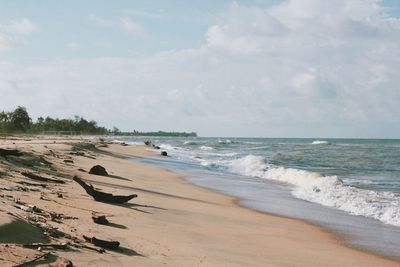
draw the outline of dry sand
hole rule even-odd
[[[146,157],[154,154],[143,146],[122,146],[117,143],[101,149],[107,153],[86,152],[85,156],[68,155],[71,150],[70,143],[81,140],[52,139],[40,137],[26,139],[22,138],[15,140],[0,140],[0,148],[16,148],[39,155],[44,155],[44,159],[51,161],[59,172],[59,176],[65,175],[66,184],[49,185],[39,191],[7,191],[10,185],[19,185],[16,181],[35,182],[21,176],[16,169],[0,157],[0,170],[8,174],[0,178],[0,218],[5,216],[7,212],[22,219],[36,215],[13,207],[15,199],[34,205],[46,211],[53,211],[78,219],[61,219],[56,222],[48,220],[44,223],[53,226],[70,235],[70,237],[53,238],[52,243],[69,242],[76,245],[77,238],[84,244],[82,235],[120,241],[121,249],[117,251],[108,251],[102,254],[85,248],[74,248],[70,251],[52,250],[52,256],[40,262],[47,266],[57,261],[57,257],[71,260],[75,266],[268,266],[400,266],[399,262],[344,246],[335,236],[314,225],[298,220],[269,215],[241,207],[235,203],[237,199],[192,185],[179,175],[161,168],[137,163],[124,157]],[[71,180],[72,175],[77,175],[105,192],[117,194],[138,194],[138,198],[131,200],[127,205],[114,205],[94,201],[79,185]],[[0,266],[10,266],[25,261],[43,253],[15,245],[4,246],[0,246]],[[81,168],[87,170],[97,164],[104,166],[111,176],[96,176],[77,170]],[[111,225],[99,225],[92,222],[91,217],[92,212],[107,215]],[[37,186],[24,185],[26,188],[36,190]],[[63,162],[69,158],[73,160],[73,164]],[[23,165],[20,169],[30,169]],[[63,198],[57,197],[60,192]]]

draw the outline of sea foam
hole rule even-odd
[[[207,151],[214,150],[214,148],[212,147],[203,145],[203,146],[200,147],[201,150]]]
[[[261,156],[249,155],[232,161],[231,160],[230,167],[232,171],[246,176],[257,177],[286,183],[293,186],[292,193],[295,197],[345,211],[351,214],[364,216],[376,219],[391,225],[400,226],[400,195],[392,192],[366,190],[343,184],[343,181],[336,176],[324,176],[316,172],[307,171],[293,168],[278,167],[268,164],[267,160]]]

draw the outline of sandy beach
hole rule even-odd
[[[89,142],[82,139],[36,137],[0,138],[0,148],[15,149],[25,153],[22,158],[29,154],[29,161],[22,161],[20,157],[0,157],[0,229],[21,220],[30,224],[14,226],[29,233],[34,230],[28,226],[33,223],[48,231],[36,241],[48,239],[51,244],[65,244],[66,249],[32,249],[21,246],[28,242],[23,239],[17,241],[7,240],[0,243],[0,266],[13,266],[50,252],[47,257],[37,260],[34,266],[67,266],[67,259],[77,266],[400,266],[400,262],[344,246],[336,236],[319,227],[303,221],[266,214],[242,207],[237,204],[237,199],[190,184],[180,175],[161,168],[138,163],[128,158],[155,156],[155,152],[140,145],[103,144],[94,139],[89,145],[81,145]],[[80,185],[72,180],[75,175],[104,192],[120,195],[138,194],[126,204],[109,204],[95,201]],[[82,235],[120,242],[120,249],[100,253],[94,250],[95,246],[85,241]],[[24,176],[20,172],[30,172],[50,178],[64,181],[64,183],[38,182]],[[87,172],[93,165],[103,165],[108,172],[108,176],[91,175]],[[110,223],[106,225],[95,224],[91,218],[93,213],[106,216]]]

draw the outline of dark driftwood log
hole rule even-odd
[[[87,193],[88,194],[93,197],[96,201],[108,203],[119,203],[119,204],[127,202],[137,196],[136,194],[128,195],[129,196],[114,195],[110,193],[106,193],[95,190],[93,186],[92,185],[85,182],[81,179],[76,176],[72,179],[82,186]]]
[[[47,178],[37,175],[33,173],[27,172],[21,172],[22,175],[31,179],[39,181],[47,182],[60,183],[64,184],[65,182],[66,181],[55,179]]]
[[[0,156],[4,156],[2,157],[9,156],[21,156],[22,154],[23,153],[18,150],[14,149],[1,149],[0,147]]]
[[[83,237],[86,241],[91,243],[96,246],[108,249],[116,250],[120,246],[120,242],[118,241],[108,241],[96,238],[97,237],[88,237],[84,235]]]

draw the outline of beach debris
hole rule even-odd
[[[74,161],[70,159],[66,159],[65,158],[64,163],[68,163],[73,164],[74,162]]]
[[[48,187],[47,186],[47,184],[37,183],[32,183],[24,181],[18,181],[14,182],[22,185],[31,186],[36,186],[44,188]]]
[[[15,207],[25,211],[30,212],[42,213],[43,211],[43,210],[34,205],[30,204],[27,204],[18,200],[14,203],[17,203],[13,206]]]
[[[106,217],[105,215],[99,215],[101,216],[93,215],[92,214],[92,219],[95,223],[103,225],[107,225],[109,222]]]
[[[81,168],[79,168],[78,171],[84,172],[88,172],[87,171]]]
[[[94,237],[90,237],[83,235],[83,238],[88,242],[92,243],[93,245],[107,249],[115,250],[119,248],[120,244],[120,242],[118,241],[110,241],[99,239],[93,236]]]
[[[144,144],[147,146],[151,146],[152,144],[153,143],[149,140],[145,140],[147,141],[144,141]]]
[[[30,172],[21,172],[22,175],[31,179],[46,182],[60,183],[64,184],[65,182],[65,181],[57,179],[53,179],[40,176]]]
[[[23,244],[22,246],[23,248],[36,249],[40,250],[45,249],[58,249],[65,250],[69,248],[67,243],[58,244],[54,244],[38,243],[33,243],[29,244]]]
[[[75,151],[77,152],[71,152],[68,154],[72,155],[81,156],[85,156],[85,153],[80,151]]]
[[[166,151],[162,151],[161,154],[163,156],[168,156],[168,153]]]
[[[90,169],[89,174],[91,174],[103,176],[108,176],[108,174],[106,170],[103,166],[99,165],[96,165],[94,166]]]
[[[4,157],[9,156],[22,156],[23,154],[23,153],[16,149],[4,149],[0,148],[0,156]]]
[[[122,146],[127,146],[129,145],[124,142],[123,142],[119,144]]]
[[[29,191],[29,188],[16,185],[9,185],[11,186],[1,188],[2,190],[11,191],[25,191],[23,192]]]
[[[54,264],[55,267],[74,267],[73,262],[69,260],[64,258],[59,258]]]
[[[32,266],[33,263],[38,260],[44,258],[48,257],[48,256],[52,253],[49,252],[45,253],[34,258],[34,259],[21,263],[22,264],[13,265],[13,267],[25,267]]]
[[[108,144],[104,143],[100,143],[97,147],[108,147]]]
[[[92,185],[85,182],[83,180],[76,176],[74,176],[73,180],[83,187],[87,194],[88,194],[93,197],[96,201],[108,203],[116,203],[121,204],[127,202],[132,199],[137,197],[137,195],[136,194],[128,195],[129,196],[114,195],[110,193],[106,193],[95,190],[93,186]]]

